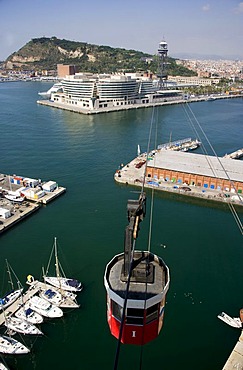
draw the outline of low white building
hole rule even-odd
[[[0,217],[6,219],[10,217],[11,215],[11,211],[9,209],[1,208],[0,209]]]

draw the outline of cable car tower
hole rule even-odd
[[[104,283],[107,294],[107,319],[111,334],[119,340],[119,343],[140,345],[144,345],[157,337],[162,327],[163,321],[166,294],[169,288],[170,277],[168,268],[162,259],[149,251],[143,251],[135,250],[135,245],[139,229],[139,225],[145,216],[146,196],[142,191],[138,200],[128,200],[127,206],[128,224],[125,230],[124,253],[118,254],[107,264],[104,276]]]
[[[159,79],[158,83],[158,87],[159,89],[163,89],[166,85],[166,82],[168,77],[166,68],[167,60],[168,48],[168,44],[165,42],[167,41],[162,41],[159,43],[158,54],[158,71],[157,76]]]

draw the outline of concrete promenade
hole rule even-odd
[[[126,105],[103,108],[95,109],[86,109],[63,103],[56,102],[49,100],[38,100],[37,102],[38,104],[52,107],[82,114],[90,115],[91,114],[107,113],[112,112],[128,110],[133,109],[145,108],[158,106],[171,105],[187,103],[198,102],[210,100],[208,96],[201,96],[197,97],[193,97],[188,99],[168,98],[167,97],[162,100],[155,102],[150,103],[138,104]],[[213,100],[234,98],[243,97],[243,94],[238,94],[236,95],[218,95],[213,98]]]

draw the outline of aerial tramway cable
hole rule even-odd
[[[196,117],[192,110],[190,106],[186,102],[186,106],[190,112],[202,133],[211,149],[213,153],[217,159],[220,165],[231,185],[234,189],[236,191],[234,184],[234,183],[229,176],[225,168],[217,154],[206,134]],[[241,221],[235,209],[234,205],[230,202],[227,202],[228,206],[233,216],[241,234],[243,235],[243,226]],[[217,177],[217,175],[208,157],[208,154],[206,149],[204,145],[202,143],[202,148],[206,159],[215,177]],[[191,126],[194,131],[201,142],[203,142],[202,141],[198,132],[187,111],[186,110],[184,104],[183,106],[184,110],[189,120]],[[243,205],[243,202],[241,198],[237,192],[236,194],[238,195],[239,200]]]
[[[118,369],[118,364],[123,333],[126,317],[127,304],[132,274],[135,268],[140,262],[134,258],[134,254],[139,224],[141,220],[139,215],[136,215],[134,222],[133,236],[133,240],[131,254],[129,264],[129,269],[127,281],[126,285],[126,289],[123,307],[122,311],[122,315],[117,346],[115,357],[114,366],[114,370]],[[150,211],[149,232],[148,239],[147,252],[140,252],[143,253],[147,253],[144,259],[146,266],[146,277],[144,283],[144,290],[143,294],[145,298],[143,299],[144,304],[143,308],[143,312],[146,312],[147,303],[147,293],[149,272],[151,260],[150,254],[151,246],[152,224],[153,205],[154,199],[154,189],[152,189],[151,204]],[[139,200],[141,202],[140,207],[145,198],[144,189],[146,171],[146,166],[148,161],[148,157],[150,150],[151,141],[153,124],[154,118],[154,108],[153,108],[151,121],[150,126],[148,142],[146,163],[143,178],[143,184],[140,195]],[[144,342],[145,332],[145,327],[146,326],[142,325],[142,339],[140,345],[141,349],[140,354],[140,360],[139,364],[141,370],[142,368],[143,346]],[[157,134],[157,126],[156,124],[155,141],[155,146],[156,148]],[[157,336],[159,331],[161,329],[157,330]],[[161,314],[162,316],[163,310]]]
[[[151,193],[150,215],[149,222],[149,226],[148,245],[147,249],[150,253],[151,249],[152,229],[153,218],[154,198],[154,188],[153,186]],[[156,118],[155,116],[155,133],[154,140],[155,138],[154,147],[155,148],[157,147],[157,143],[158,127],[157,128],[158,121],[158,110],[156,110],[157,116]],[[140,349],[140,356],[139,369],[142,370],[143,352],[144,348],[141,344]],[[154,121],[151,121],[150,132],[150,136],[147,151],[147,156],[148,156],[151,138],[152,128],[152,122]],[[146,293],[147,295],[147,280],[146,282],[146,287],[145,285]],[[146,298],[145,297],[144,308],[145,309],[146,302]],[[145,170],[144,174],[144,178],[145,180],[146,169]],[[148,258],[146,262],[148,265]],[[152,114],[152,118],[153,120],[153,116]],[[144,332],[143,330],[143,334],[144,336]],[[156,160],[157,159],[153,160],[156,161]],[[146,163],[147,165],[147,160]]]

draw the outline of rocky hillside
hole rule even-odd
[[[100,46],[82,42],[78,42],[61,39],[55,37],[49,38],[43,37],[33,39],[16,52],[9,56],[5,62],[5,68],[11,69],[40,70],[46,69],[51,70],[56,69],[57,64],[69,64],[76,65],[80,71],[85,71],[103,73],[119,72],[120,71],[131,72],[141,70],[149,70],[156,73],[158,64],[156,57],[139,51],[122,49],[123,48],[114,48],[107,46]],[[181,66],[177,66],[174,59],[168,58],[168,74],[193,75],[193,72]]]

